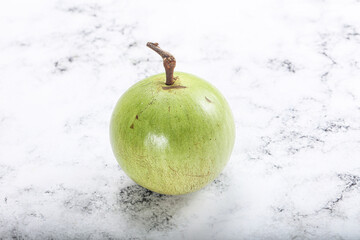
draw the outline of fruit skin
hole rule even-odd
[[[174,75],[177,79],[173,85],[165,85],[165,74],[154,75],[135,84],[124,93],[118,101],[111,117],[110,130],[110,138],[113,151],[118,162],[127,175],[138,184],[152,191],[163,194],[176,195],[189,193],[198,190],[216,178],[225,166],[229,159],[233,148],[235,137],[235,127],[233,117],[229,106],[225,99],[217,89],[204,80],[193,75],[176,71]]]

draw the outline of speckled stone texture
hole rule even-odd
[[[321,0],[286,1],[282,0],[228,1],[132,1],[128,0],[116,1],[34,1],[17,0],[2,2],[0,11],[0,239],[360,239],[360,2],[356,0]],[[162,60],[145,46],[147,41],[159,42],[164,49],[170,51],[177,59],[176,71],[189,72],[207,80],[218,88],[227,99],[234,113],[237,134],[234,151],[228,165],[217,179],[205,188],[195,193],[179,196],[167,196],[153,193],[137,185],[128,178],[118,165],[111,150],[109,139],[109,124],[111,113],[120,95],[139,80],[163,71]]]

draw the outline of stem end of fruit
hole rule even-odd
[[[165,51],[160,48],[158,43],[147,42],[147,46],[159,54],[163,59],[163,64],[165,69],[166,75],[166,80],[165,84],[167,85],[171,85],[174,84],[175,80],[173,75],[176,64],[176,60],[174,56],[168,52]]]

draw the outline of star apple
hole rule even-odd
[[[160,49],[157,43],[148,43],[147,45],[163,57],[166,74],[160,74],[149,77],[135,84],[124,93],[117,103],[112,115],[110,126],[110,136],[113,152],[118,162],[127,175],[138,184],[156,193],[175,195],[189,193],[200,189],[216,178],[225,166],[229,159],[233,148],[235,136],[235,129],[233,117],[229,106],[222,94],[213,86],[204,80],[191,74],[180,72],[173,72],[176,64],[175,58],[171,54]]]

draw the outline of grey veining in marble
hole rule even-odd
[[[314,0],[292,1],[277,0],[235,1],[132,1],[128,0],[80,1],[61,0],[55,1],[34,1],[17,0],[2,2],[0,9],[0,239],[360,239],[360,2],[356,0]],[[233,110],[236,123],[237,137],[232,157],[222,174],[211,184],[198,192],[181,196],[167,196],[153,193],[137,185],[128,178],[117,164],[109,144],[108,128],[111,112],[121,94],[133,84],[146,77],[163,71],[161,59],[144,46],[148,40],[159,42],[164,49],[171,51],[178,60],[176,70],[195,74],[214,84],[226,97]]]

